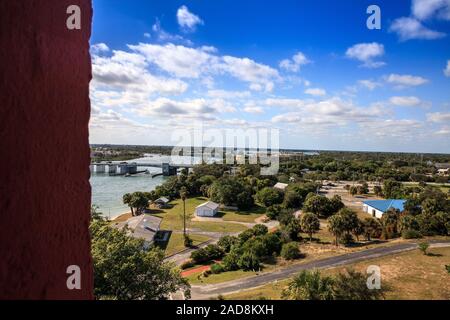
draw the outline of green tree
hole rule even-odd
[[[427,251],[430,245],[428,245],[430,244],[426,242],[422,242],[418,244],[418,247],[421,252],[425,255],[428,255],[428,251]]]
[[[238,266],[245,271],[259,271],[261,268],[260,259],[256,253],[251,250],[249,251],[244,251],[238,260]]]
[[[335,245],[338,246],[340,237],[344,234],[345,230],[345,222],[342,216],[337,214],[328,218],[328,229],[335,237]]]
[[[377,185],[375,186],[374,186],[373,190],[375,195],[378,197],[384,196],[383,195],[382,187]]]
[[[300,251],[298,246],[299,246],[297,242],[290,242],[283,245],[281,251],[281,255],[284,259],[289,260],[293,260],[298,258],[299,256],[300,258]]]
[[[119,230],[109,226],[108,222],[100,220],[92,220],[90,228],[92,243],[92,256],[94,268],[94,292],[97,299],[138,300],[148,300],[167,299],[168,295],[179,290],[184,291],[186,298],[190,297],[190,288],[187,280],[181,277],[179,270],[175,265],[164,261],[164,254],[161,250],[156,248],[144,249],[144,240],[138,239],[128,236],[126,231]]]
[[[279,204],[283,201],[283,194],[279,191],[273,188],[266,187],[257,192],[255,196],[256,201],[260,204],[266,207],[266,208],[274,205]]]
[[[366,238],[367,241],[371,241],[372,238],[377,238],[381,237],[382,227],[380,223],[377,219],[370,217],[368,217],[364,219],[363,224],[364,234]]]
[[[182,187],[180,191],[181,200],[183,201],[183,235],[185,240],[187,236],[186,229],[186,208],[185,203],[187,195],[187,192],[186,187]]]
[[[295,300],[334,300],[333,280],[331,277],[325,276],[321,276],[320,271],[311,271],[305,270],[301,272],[290,281],[287,288],[283,290],[282,295],[282,299]]]
[[[323,216],[327,217],[329,215],[330,207],[330,201],[324,196],[319,195],[309,194],[306,199],[303,205],[303,211],[312,213],[318,216]]]
[[[300,223],[301,227],[301,230],[309,235],[310,241],[312,241],[312,237],[314,233],[316,233],[321,230],[320,229],[320,221],[316,214],[306,212],[301,215]]]
[[[130,208],[132,215],[132,216],[136,215],[134,213],[133,205],[132,207],[131,202],[132,194],[128,193],[127,193],[123,195],[123,203],[128,205]]]
[[[363,274],[350,269],[351,270],[347,269],[345,273],[340,273],[335,277],[333,285],[334,290],[334,299],[339,300],[378,300],[383,298],[384,296],[383,290],[379,289],[369,289],[367,285],[367,276]]]

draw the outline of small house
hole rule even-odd
[[[363,211],[372,215],[373,217],[380,218],[390,209],[392,208],[400,211],[401,213],[404,209],[404,204],[407,200],[389,199],[387,200],[374,200],[364,201],[363,204]]]
[[[219,210],[219,204],[216,203],[211,201],[208,201],[196,207],[195,212],[196,216],[201,217],[212,217],[216,216]]]
[[[169,205],[170,200],[168,198],[164,197],[161,197],[154,201],[155,207],[156,205],[159,209],[163,209],[168,207]]]
[[[285,191],[285,190],[288,186],[288,184],[279,182],[275,184],[273,188],[281,191]]]

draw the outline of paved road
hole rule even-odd
[[[407,251],[413,250],[417,248],[417,243],[404,243],[386,247],[380,247],[346,254],[314,261],[308,263],[290,266],[274,272],[264,273],[259,275],[223,283],[211,285],[197,286],[192,286],[191,292],[193,300],[209,299],[207,298],[215,297],[220,294],[227,294],[247,289],[255,288],[277,280],[287,279],[298,273],[299,271],[309,269],[323,269],[340,266],[371,259]],[[445,247],[450,246],[450,241],[430,241],[431,247]]]

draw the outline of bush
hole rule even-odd
[[[238,243],[238,238],[237,238],[233,236],[225,236],[221,238],[220,238],[217,244],[221,247],[224,252],[227,253],[231,251],[232,247]]]
[[[211,266],[211,273],[214,274],[219,274],[223,272],[224,272],[224,267],[220,264],[214,264],[212,265]]]
[[[212,260],[219,259],[223,256],[224,253],[222,249],[217,245],[210,244],[204,248],[202,248],[196,251],[192,252],[191,257],[191,258],[196,264],[200,264],[208,262]]]
[[[261,268],[260,264],[260,260],[258,256],[254,253],[248,251],[243,253],[240,257],[238,261],[238,266],[245,271],[259,271]]]
[[[193,241],[190,237],[186,235],[184,238],[184,245],[187,249],[188,248],[192,247],[193,243]]]
[[[234,271],[239,269],[239,263],[238,265],[239,256],[236,251],[231,251],[230,253],[226,255],[222,262],[223,266],[226,271]]]
[[[275,205],[268,207],[266,211],[266,215],[269,219],[273,220],[277,220],[280,213],[281,213],[282,209],[283,208],[279,205]]]
[[[183,270],[194,267],[195,265],[195,263],[191,260],[187,260],[181,264],[180,268]]]
[[[290,242],[288,243],[287,243],[282,246],[281,255],[284,259],[288,260],[292,260],[296,259],[300,257],[300,251],[298,247],[298,243],[296,242]]]
[[[404,230],[402,233],[402,237],[405,239],[417,239],[422,237],[421,233],[419,231],[415,230]]]
[[[282,242],[279,233],[269,233],[263,236],[263,241],[269,255],[274,253],[279,256],[282,246]]]
[[[422,242],[418,244],[418,247],[420,251],[423,251],[421,252],[425,255],[428,255],[428,251],[427,251],[430,245],[426,242]]]
[[[203,270],[202,276],[206,278],[210,275],[211,275],[211,271],[209,270],[205,270],[204,272]]]
[[[354,239],[352,235],[350,234],[344,234],[340,239],[340,243],[344,245],[348,245],[354,243]]]

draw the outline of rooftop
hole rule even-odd
[[[212,210],[216,210],[219,206],[220,205],[216,203],[211,201],[207,201],[209,202],[206,202],[197,206],[197,208],[204,207],[206,207]]]
[[[395,199],[389,199],[385,200],[372,200],[364,201],[363,203],[380,211],[385,212],[392,208],[402,211],[404,210],[404,204],[407,200]]]

